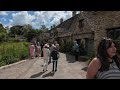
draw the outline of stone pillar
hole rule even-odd
[[[63,18],[60,19],[60,25],[63,21]]]
[[[76,11],[73,11],[72,13],[72,17],[74,17],[76,15]]]

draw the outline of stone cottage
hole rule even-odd
[[[65,21],[64,22],[62,18],[60,21],[60,23],[59,25],[52,28],[51,29],[49,32],[50,34],[49,41],[57,40],[60,43],[58,44],[63,44],[67,42],[77,40],[78,44],[83,44],[85,49],[87,53],[88,54],[93,51],[95,50],[96,51],[97,46],[99,42],[102,38],[107,36],[108,37],[112,38],[116,40],[120,38],[120,11],[82,11],[78,14],[76,14],[76,11],[73,11],[72,13],[72,17],[68,19]]]

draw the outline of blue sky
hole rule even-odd
[[[60,23],[60,19],[63,18],[63,20],[67,20],[67,19],[71,18],[72,14],[72,11],[0,11],[0,23],[2,23],[4,27],[8,26],[9,27],[16,25],[21,25],[28,24],[33,25],[31,26],[35,29],[40,29],[42,24],[43,25],[44,25],[48,28],[50,28],[53,24],[58,25]]]

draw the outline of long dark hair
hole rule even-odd
[[[109,56],[107,52],[107,49],[110,48],[111,44],[114,43],[116,48],[117,48],[117,45],[115,41],[109,38],[103,38],[100,42],[97,49],[97,56],[96,54],[97,58],[99,58],[101,63],[102,63],[100,70],[101,71],[109,70],[110,63],[108,59]],[[115,62],[118,68],[120,69],[120,58],[118,53],[116,53],[116,55],[111,58],[115,61]]]

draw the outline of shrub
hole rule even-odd
[[[2,32],[0,34],[0,42],[3,42],[8,40],[8,35],[6,33]]]
[[[60,51],[63,52],[71,54],[73,54],[73,48],[72,50],[73,44],[72,42],[66,42],[66,43],[60,46]]]
[[[28,42],[18,42],[14,43],[16,42],[12,43],[13,42],[9,43],[4,43],[0,44],[0,52],[1,50],[0,55],[0,66],[10,64],[24,59],[28,58],[29,54],[28,48],[29,44]]]
[[[91,51],[86,57],[87,57],[87,61],[86,59],[87,66],[95,56],[95,51]]]

